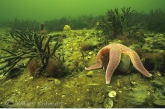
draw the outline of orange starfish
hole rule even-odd
[[[121,54],[123,53],[129,55],[130,58],[134,66],[137,70],[143,74],[148,77],[150,77],[153,75],[149,73],[144,67],[138,55],[135,51],[124,45],[116,43],[112,43],[114,44],[110,44],[102,48],[98,53],[96,58],[97,60],[96,64],[93,65],[87,68],[85,66],[85,70],[90,70],[100,68],[102,67],[102,57],[103,57],[105,53],[109,52],[109,62],[107,66],[105,78],[106,80],[106,84],[110,84],[111,78],[114,71],[117,67],[119,64],[121,58]]]

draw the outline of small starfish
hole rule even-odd
[[[101,68],[103,63],[102,64],[102,59],[105,53],[109,53],[109,62],[107,66],[105,78],[106,80],[106,84],[110,84],[111,78],[114,71],[117,67],[119,64],[121,58],[121,54],[123,53],[129,55],[130,58],[134,66],[137,70],[143,74],[148,77],[150,77],[153,75],[149,73],[144,67],[138,55],[135,51],[124,45],[116,43],[112,43],[114,44],[110,44],[102,48],[98,53],[96,58],[97,60],[96,64],[93,65],[87,68],[85,66],[85,70],[90,70],[94,69]]]

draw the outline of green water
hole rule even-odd
[[[0,16],[0,21],[12,20],[16,18],[16,17],[19,19],[26,19],[35,20],[40,22],[44,22],[45,20],[49,20],[58,18],[67,17],[65,16],[76,17],[82,15],[90,15],[88,14],[97,15],[104,15],[107,10],[116,8],[131,7],[131,9],[133,9],[137,11],[140,11],[147,12],[152,9],[162,8],[163,9],[164,8],[165,0],[0,0],[0,12],[1,18]]]

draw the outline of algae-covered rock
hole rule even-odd
[[[63,29],[65,31],[70,31],[71,29],[72,28],[68,25],[65,25]]]
[[[142,84],[138,84],[137,87],[131,89],[131,91],[126,94],[128,95],[124,97],[125,101],[127,101],[127,104],[129,104],[133,106],[134,107],[141,107],[145,105],[146,107],[148,103],[147,104],[147,99],[151,98],[150,97],[148,93],[147,88],[146,86]]]
[[[104,101],[103,106],[106,108],[112,108],[113,106],[113,100],[110,98],[106,98]]]
[[[165,100],[154,100],[153,103],[154,107],[159,108],[165,108]]]
[[[128,55],[124,55],[124,53],[121,58],[120,62],[117,68],[118,71],[126,73],[128,70],[130,66],[130,57]]]
[[[159,88],[163,86],[163,83],[158,80],[153,80],[152,83],[153,86]]]

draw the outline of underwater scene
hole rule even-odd
[[[1,16],[0,21],[0,107],[3,108],[154,108],[165,107],[165,15],[164,0],[97,0],[0,0],[0,12]]]

